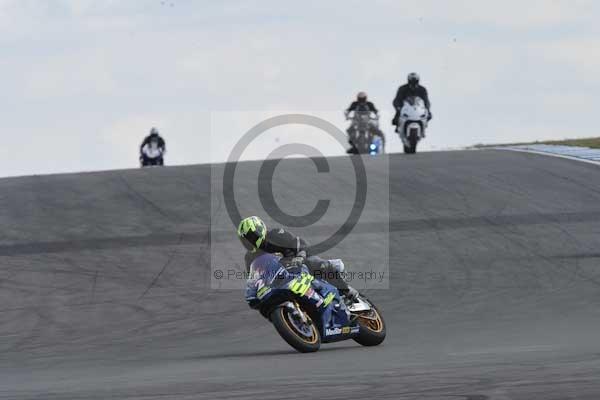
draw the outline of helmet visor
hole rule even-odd
[[[259,243],[260,236],[254,231],[250,231],[245,234],[239,237],[242,244],[247,250],[256,250],[262,241],[262,239]]]

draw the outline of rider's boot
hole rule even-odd
[[[355,146],[354,145],[352,140],[350,139],[348,139],[348,142],[350,146],[346,151],[347,154],[357,154],[357,151]]]
[[[352,303],[358,298],[359,294],[357,290],[352,287],[348,285],[347,289],[340,289],[339,291],[346,300],[347,303]]]

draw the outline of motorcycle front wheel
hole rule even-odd
[[[315,352],[319,350],[321,342],[319,331],[306,312],[304,315],[308,322],[303,321],[296,311],[284,306],[280,306],[273,310],[270,317],[271,321],[280,335],[287,343],[301,353]]]
[[[417,136],[413,134],[409,137],[410,149],[410,153],[412,154],[416,153],[418,140]]]

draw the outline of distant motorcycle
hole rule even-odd
[[[425,131],[427,127],[429,114],[424,102],[420,97],[413,96],[404,101],[404,103],[401,109],[396,130],[404,146],[404,152],[408,154],[416,153],[417,145],[420,140],[425,137]]]
[[[377,115],[375,115],[368,111],[355,111],[352,117],[347,117],[347,119],[352,121],[351,129],[353,132],[351,138],[353,146],[352,153],[357,154],[369,154],[374,155],[383,154],[384,150],[384,145],[381,136],[376,134],[379,129],[379,120]]]
[[[164,161],[163,157],[164,153],[164,149],[158,146],[158,141],[152,140],[151,142],[143,147],[140,157],[140,163],[141,167],[156,166],[164,166]]]
[[[386,334],[385,324],[381,314],[374,304],[361,294],[355,300],[348,302],[333,285],[310,274],[306,266],[286,268],[280,263],[280,258],[272,254],[265,254],[258,257],[252,262],[246,286],[246,300],[272,323],[282,338],[291,346],[302,353],[318,351],[320,344],[351,339],[364,346],[376,346],[384,341]]]

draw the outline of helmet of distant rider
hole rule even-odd
[[[239,239],[246,249],[252,251],[256,251],[261,245],[265,241],[267,230],[265,223],[257,216],[252,216],[243,219],[239,224],[237,232]]]
[[[157,128],[156,127],[152,127],[150,131],[150,135],[153,136],[158,136],[159,134],[159,132]]]
[[[407,81],[410,87],[416,87],[419,83],[420,78],[418,74],[415,72],[410,72],[407,77]]]
[[[359,91],[357,95],[357,101],[360,102],[366,102],[367,100],[367,93],[363,91]]]

